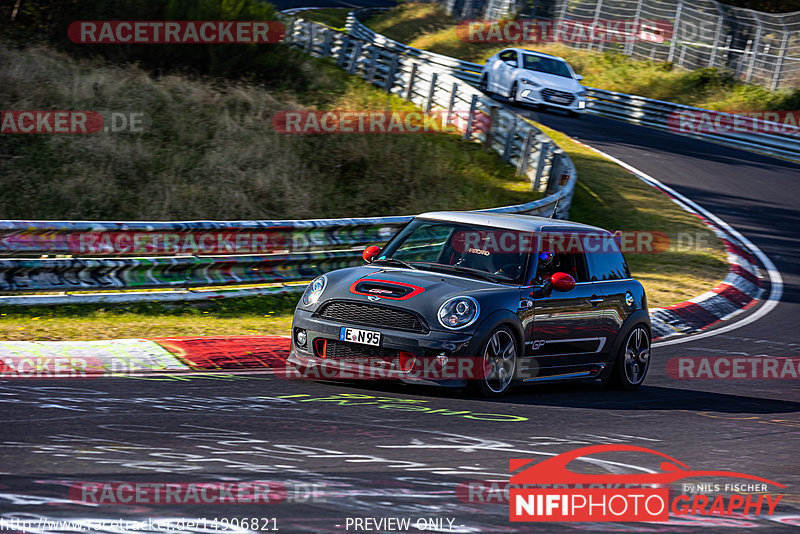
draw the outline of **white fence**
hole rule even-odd
[[[800,12],[773,14],[735,7],[712,0],[552,0],[437,0],[453,16],[460,19],[480,19],[495,20],[508,17],[553,19],[557,21],[578,20],[593,22],[608,20],[625,20],[637,25],[649,22],[661,21],[673,29],[672,34],[661,40],[652,41],[638,40],[624,43],[592,42],[565,44],[576,47],[600,50],[615,49],[637,58],[658,61],[670,61],[679,66],[689,69],[716,67],[730,70],[737,78],[773,89],[784,87],[800,87]]]

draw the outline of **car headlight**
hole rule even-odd
[[[523,78],[520,78],[520,82],[523,84],[530,85],[534,87],[538,87],[539,85],[538,83],[532,80]]]
[[[439,309],[437,315],[440,324],[446,328],[454,330],[464,328],[474,323],[478,318],[480,311],[480,307],[478,303],[474,298],[466,296],[459,296],[447,300]]]
[[[302,297],[302,303],[306,306],[312,305],[317,303],[327,284],[327,279],[324,275],[314,279],[307,287]]]

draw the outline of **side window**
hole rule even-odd
[[[500,60],[505,61],[511,60],[517,63],[517,56],[516,51],[512,50],[506,50],[508,51],[501,52],[499,55]]]
[[[620,279],[630,278],[630,272],[627,264],[615,241],[609,236],[595,236],[584,238],[584,247],[589,269],[589,281],[619,280]]]
[[[574,278],[576,282],[587,282],[589,279],[586,261],[585,254],[581,252],[559,252],[554,254],[551,261],[542,258],[537,261],[537,272],[533,282],[536,284],[542,283],[553,274],[557,272],[562,272],[568,274]]]

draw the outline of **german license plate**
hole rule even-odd
[[[339,340],[369,345],[378,346],[380,345],[381,332],[363,330],[346,327],[341,327]]]

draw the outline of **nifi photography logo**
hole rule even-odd
[[[777,482],[745,473],[723,470],[693,470],[678,460],[655,450],[637,446],[613,444],[584,447],[558,455],[543,461],[528,459],[511,459],[510,466],[509,520],[519,522],[603,521],[627,522],[669,521],[670,512],[675,516],[699,515],[724,517],[738,515],[772,515],[783,495],[767,494],[767,486],[787,487]],[[610,452],[632,452],[656,455],[666,460],[660,463],[661,472],[632,474],[587,474],[570,471],[566,466],[574,460],[594,454]],[[750,481],[715,484],[682,484],[682,491],[670,497],[670,484],[689,478],[699,478],[705,480],[721,478]],[[693,493],[698,487],[719,493],[715,495]]]

